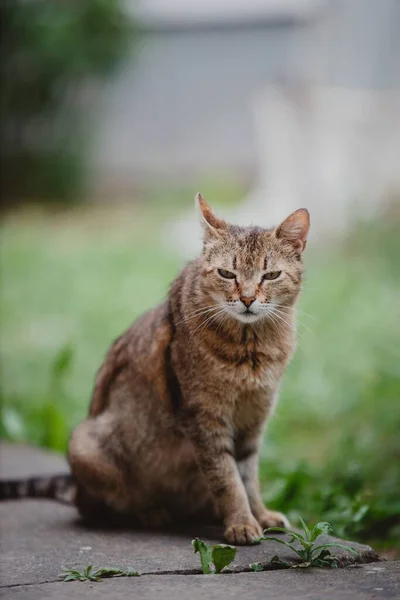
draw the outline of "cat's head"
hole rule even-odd
[[[293,305],[300,291],[303,271],[302,254],[306,245],[310,219],[308,211],[304,208],[297,210],[286,218],[277,228],[267,229],[259,227],[242,227],[231,225],[216,216],[199,193],[195,199],[201,212],[204,232],[204,245],[201,259],[202,287],[209,299],[231,316],[244,323],[253,323],[263,318],[278,318],[279,311]]]

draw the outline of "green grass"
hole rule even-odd
[[[324,542],[319,538],[323,535],[330,535],[332,532],[332,528],[329,522],[318,522],[311,530],[300,516],[299,519],[302,531],[296,531],[291,529],[280,527],[274,527],[265,529],[259,542],[272,541],[282,545],[291,550],[297,555],[297,562],[293,564],[283,560],[276,554],[270,561],[278,568],[306,568],[315,567],[324,568],[328,567],[337,568],[339,565],[339,558],[331,554],[331,548],[338,548],[359,557],[359,553],[352,547],[335,541],[330,541]],[[248,566],[254,571],[259,571],[264,570],[268,566],[261,563],[253,563]],[[281,537],[270,536],[271,533],[287,534],[290,539],[284,539]]]
[[[300,306],[298,351],[286,374],[276,414],[271,421],[263,450],[261,472],[264,496],[271,506],[287,511],[293,520],[301,513],[307,521],[330,520],[335,533],[393,548],[399,538],[400,490],[400,360],[399,275],[400,237],[392,222],[361,226],[344,240],[329,247],[308,250],[306,258],[308,274]],[[171,203],[172,194],[161,206],[150,199],[146,206],[99,209],[88,208],[50,215],[37,212],[21,213],[4,221],[1,240],[2,280],[1,294],[2,436],[64,450],[71,428],[86,415],[94,375],[112,339],[125,329],[140,313],[162,299],[183,261],[160,242],[163,222],[183,206],[180,193]]]

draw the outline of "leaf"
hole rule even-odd
[[[312,559],[312,566],[319,567],[331,567],[335,568],[338,567],[338,562],[337,558],[331,555],[329,549],[325,548],[321,550],[320,554]]]
[[[307,561],[297,564],[291,566],[291,568],[295,569],[296,568],[308,568],[312,566],[312,563],[308,561]]]
[[[212,547],[204,542],[198,538],[195,538],[192,542],[193,547],[195,553],[199,552],[200,556],[200,561],[203,574],[212,574],[213,572],[211,567],[212,563]]]
[[[313,553],[321,549],[331,548],[336,547],[352,553],[357,556],[361,556],[360,555],[353,547],[339,543],[333,542],[332,543],[328,543],[317,546],[312,549],[312,553]]]
[[[51,366],[51,374],[54,379],[58,379],[64,375],[69,369],[72,363],[73,354],[73,350],[71,345],[66,345],[59,350],[55,357]]]
[[[316,558],[317,559],[324,559],[331,556],[330,550],[326,548],[323,548],[320,553]]]
[[[5,430],[5,434],[11,439],[17,441],[23,439],[26,435],[23,421],[20,415],[14,408],[8,407],[3,406],[2,413],[2,423]]]
[[[65,581],[73,581],[85,579],[84,574],[76,570],[64,568],[64,571],[57,576],[61,578]]]
[[[88,565],[84,571],[84,576],[88,578],[92,575],[91,574],[93,567],[92,565]]]
[[[311,564],[312,567],[327,568],[337,568],[338,566],[338,562],[333,560],[332,561],[317,559],[315,561],[313,560]]]
[[[121,577],[125,576],[130,577],[135,576],[139,576],[139,573],[130,568],[127,570],[123,570],[119,568],[115,567],[104,567],[96,570],[93,575],[99,578]]]
[[[274,532],[273,533],[277,532],[284,533],[289,535],[293,538],[291,541],[294,539],[300,540],[305,539],[301,535],[294,531],[286,528],[280,527],[272,527],[264,530],[263,533],[264,535],[270,532]],[[264,538],[260,538],[261,540]]]
[[[305,537],[307,541],[311,541],[311,533],[309,529],[302,518],[300,517],[299,516],[299,520],[305,534]]]
[[[300,549],[298,552],[299,556],[301,557],[303,561],[307,562],[307,561],[311,560],[311,553],[309,549]]]
[[[338,562],[337,558],[331,555],[329,549],[325,548],[321,550],[318,556],[314,557],[311,562],[312,566],[319,567],[338,567]]]
[[[256,562],[254,563],[250,563],[249,565],[250,569],[254,572],[259,572],[264,571],[265,566],[261,563],[260,562]]]
[[[270,536],[264,537],[264,541],[275,541],[284,545],[288,547],[294,552],[301,558],[303,559],[302,551],[301,550],[297,550],[293,545],[286,541],[282,539]]]
[[[121,569],[113,567],[105,567],[97,569],[93,575],[99,578],[117,577],[126,574]]]
[[[291,568],[292,565],[286,561],[281,560],[278,556],[279,555],[274,555],[271,560],[270,563],[270,564],[279,568]]]
[[[67,444],[69,434],[64,412],[52,401],[43,406],[43,420],[46,424],[46,434],[44,440],[46,444],[53,449],[64,450]]]
[[[353,523],[359,523],[364,517],[368,512],[370,510],[370,506],[368,505],[362,505],[358,510],[353,516],[352,519]]]
[[[304,538],[303,538],[299,540],[300,543],[303,547],[305,552],[310,553],[311,550],[314,542],[308,541]]]
[[[260,544],[263,540],[264,539],[263,536],[259,536],[261,537],[258,537],[252,540],[251,545],[256,545]]]
[[[79,580],[79,577],[76,576],[71,574],[61,574],[58,576],[63,577],[64,582],[73,581]]]
[[[65,581],[93,581],[98,582],[105,578],[126,576],[129,577],[141,575],[137,572],[130,568],[126,571],[116,567],[104,567],[96,569],[91,565],[87,565],[82,572],[75,569],[68,569],[64,568],[64,572],[58,575]]]
[[[311,532],[311,542],[314,542],[319,536],[323,534],[328,535],[332,532],[332,528],[329,522],[318,522],[313,528]]]
[[[234,560],[237,550],[235,546],[224,544],[215,545],[212,549],[212,560],[215,567],[215,573],[219,573]]]

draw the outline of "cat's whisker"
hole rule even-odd
[[[191,338],[193,337],[196,332],[201,333],[214,318],[215,317],[219,315],[212,315],[212,316],[207,319],[207,320],[200,324],[200,326],[191,334]]]
[[[228,319],[230,315],[229,311],[226,309],[225,308],[225,313],[218,326],[217,327],[216,332],[217,334],[219,330]]]
[[[282,331],[282,326],[275,318],[273,314],[274,313],[269,313],[269,317],[276,327],[277,327],[278,331]]]
[[[225,316],[225,315],[229,316],[229,312],[226,307],[223,307],[219,312],[213,315],[208,319],[207,323],[210,322],[211,322],[215,319],[213,318],[220,319],[221,316]],[[221,321],[219,325],[220,327],[221,323]]]
[[[203,312],[203,311],[211,309],[216,307],[219,305],[216,303],[213,304],[204,306],[202,306],[192,311],[185,316],[185,318],[190,317],[193,315]]]
[[[283,326],[285,325],[289,327],[290,327],[286,321],[279,315],[277,313],[273,313],[273,316],[281,322],[281,327],[283,331]],[[296,334],[302,341],[305,341],[303,336],[297,331]]]
[[[290,328],[293,326],[292,323],[291,323],[283,318],[278,312],[276,308],[274,307],[269,314],[271,315],[272,314],[277,318],[281,320],[284,324]],[[298,337],[303,341],[305,341],[304,337],[298,332],[297,333]],[[298,322],[296,319],[294,320],[297,322]]]
[[[181,323],[190,321],[197,317],[202,316],[211,312],[218,309],[221,306],[217,304],[208,307],[204,307],[195,311],[194,311],[179,321],[174,325],[182,324]]]
[[[319,319],[313,315],[304,311],[298,307],[296,306],[280,306],[278,307],[282,310],[286,310],[290,311],[291,310],[295,312],[293,313],[298,313],[305,316],[310,318],[317,322],[320,322],[320,319]]]
[[[314,336],[316,334],[308,327],[302,322],[298,319],[297,320],[296,315],[297,314],[293,313],[293,317],[296,323],[297,324],[301,326]],[[273,307],[273,310],[282,315],[290,316],[288,314],[281,310],[276,307]],[[289,325],[289,322],[286,323]]]
[[[297,308],[297,313],[298,311],[300,315],[313,319],[316,322],[322,322],[318,318],[302,310]]]
[[[225,309],[223,312],[212,316],[205,325],[205,326],[210,323],[214,320],[214,318],[220,321],[217,326],[217,330],[216,330],[218,333],[218,330],[221,326],[225,316],[225,311],[226,313]],[[219,318],[222,317],[222,319]],[[203,330],[205,328],[204,326]]]
[[[210,316],[207,316],[205,320],[192,332],[191,337],[192,338],[195,333],[201,328],[202,331],[205,328],[208,323],[216,317],[225,312],[225,307],[221,308],[220,309],[220,310]]]
[[[212,303],[214,304],[203,306],[202,306],[187,314],[189,315],[186,316],[190,316],[207,309],[213,308],[219,306],[217,303]]]

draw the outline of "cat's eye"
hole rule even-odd
[[[282,271],[270,271],[272,272],[267,272],[263,277],[264,280],[274,280],[278,278],[281,275]]]
[[[218,272],[220,276],[226,279],[234,279],[236,278],[235,274],[229,271],[222,269],[218,269]]]

